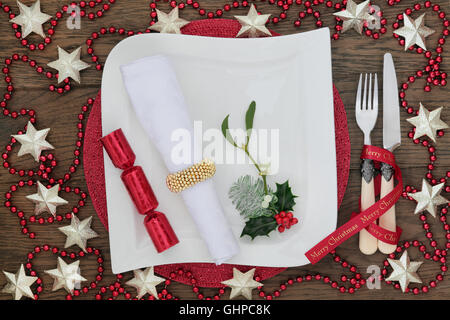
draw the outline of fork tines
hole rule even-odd
[[[374,73],[373,97],[372,94],[372,73],[369,74],[369,85],[367,85],[368,75],[367,73],[365,74],[363,100],[361,104],[362,77],[363,75],[361,72],[357,91],[356,104],[356,108],[360,108],[362,110],[378,110],[378,86],[377,75],[378,74]],[[366,93],[368,88],[368,94]]]

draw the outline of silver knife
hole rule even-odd
[[[397,81],[395,69],[391,53],[386,53],[384,56],[383,81],[383,148],[393,152],[401,143],[400,112]],[[381,169],[382,172],[380,197],[383,197],[393,190],[394,184],[393,170],[391,166],[383,163]],[[396,232],[395,204],[386,213],[380,217],[379,226],[390,231]],[[394,252],[397,246],[378,240],[378,248],[382,253],[387,254]]]

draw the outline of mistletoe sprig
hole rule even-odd
[[[295,200],[296,196],[292,193],[288,180],[281,184],[276,183],[276,190],[274,193],[267,183],[267,179],[269,166],[260,164],[255,159],[251,154],[249,150],[250,139],[253,128],[254,117],[256,110],[256,104],[253,100],[247,110],[245,117],[245,122],[246,132],[245,143],[239,145],[230,133],[229,126],[229,115],[226,116],[221,125],[222,132],[226,140],[235,147],[244,151],[257,170],[259,175],[256,179],[249,175],[241,176],[231,187],[229,191],[229,196],[236,208],[246,220],[245,226],[241,234],[241,238],[246,235],[250,236],[252,240],[258,236],[268,236],[270,232],[276,229],[281,233],[298,223],[298,219],[294,217],[292,212],[295,205]]]

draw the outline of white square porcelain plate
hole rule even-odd
[[[254,128],[279,129],[279,169],[276,175],[269,177],[269,184],[281,183],[288,179],[294,193],[298,196],[294,214],[300,222],[285,233],[272,232],[269,237],[258,237],[252,242],[248,236],[239,238],[244,222],[228,198],[228,191],[231,185],[241,175],[250,174],[256,177],[257,173],[251,164],[218,165],[214,181],[223,209],[241,248],[241,252],[227,263],[248,265],[280,267],[300,266],[309,263],[304,254],[315,244],[335,229],[337,217],[337,186],[330,36],[328,27],[317,30],[293,35],[253,39],[230,39],[168,34],[146,34],[131,37],[120,42],[109,54],[104,69],[102,83],[102,119],[103,135],[122,127],[137,157],[136,164],[142,166],[160,203],[158,210],[166,214],[180,241],[176,246],[160,254],[156,252],[143,224],[144,216],[137,213],[120,179],[120,170],[114,168],[106,153],[104,158],[111,255],[113,272],[118,273],[143,267],[170,263],[211,262],[208,252],[180,196],[169,191],[164,183],[168,172],[158,152],[141,127],[127,96],[119,67],[140,58],[160,54],[168,56],[175,70],[193,121],[202,121],[203,132],[211,128],[219,129],[224,116],[230,114],[230,128],[243,128],[245,111],[252,100],[257,101]]]

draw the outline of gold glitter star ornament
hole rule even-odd
[[[411,197],[418,202],[414,213],[417,214],[422,212],[427,211],[435,218],[437,214],[437,206],[445,204],[449,202],[449,200],[440,195],[441,191],[445,184],[445,182],[439,184],[432,187],[425,179],[423,179],[421,192],[411,193],[407,195]]]
[[[420,103],[419,111],[418,116],[407,119],[406,120],[410,123],[416,127],[414,135],[414,139],[427,135],[432,141],[436,143],[436,131],[448,128],[450,127],[440,119],[441,112],[443,107],[437,109],[430,112]]]
[[[36,162],[39,162],[39,158],[42,151],[54,149],[54,147],[49,143],[46,140],[47,135],[51,128],[47,128],[42,130],[36,130],[32,123],[28,122],[27,126],[27,130],[25,134],[15,135],[11,135],[21,144],[21,148],[19,149],[18,156],[22,156],[26,154],[31,154]]]
[[[58,228],[59,230],[67,236],[65,246],[67,248],[75,244],[79,246],[85,253],[86,251],[87,240],[93,238],[98,237],[98,235],[95,231],[91,229],[92,216],[80,222],[77,216],[72,213],[71,223],[70,225]]]
[[[81,46],[76,49],[70,53],[66,51],[58,46],[58,60],[53,61],[47,64],[48,66],[54,69],[58,70],[58,83],[60,83],[67,78],[71,78],[80,84],[80,71],[86,69],[90,65],[80,59],[81,53]]]
[[[424,25],[424,21],[425,13],[415,20],[414,20],[404,13],[403,16],[404,26],[394,31],[394,33],[405,38],[405,51],[413,45],[417,45],[427,51],[425,44],[425,38],[434,33],[434,30]]]
[[[59,189],[60,185],[57,184],[49,189],[44,186],[40,181],[37,181],[37,193],[26,196],[27,199],[35,203],[35,207],[34,214],[38,215],[44,212],[50,213],[54,216],[56,216],[56,210],[57,206],[69,203],[64,199],[58,196]]]
[[[83,277],[81,276],[80,271],[79,265],[80,261],[78,260],[70,264],[66,264],[62,258],[58,257],[57,265],[56,269],[49,270],[43,271],[47,274],[51,276],[54,280],[52,291],[55,291],[64,288],[68,293],[73,294],[75,287],[79,288],[82,281],[88,281]]]
[[[25,273],[23,264],[22,264],[16,274],[11,273],[4,271],[3,272],[6,278],[7,283],[2,290],[3,293],[8,293],[12,294],[14,300],[20,300],[24,296],[29,298],[34,299],[34,295],[30,288],[30,286],[39,278],[37,277],[27,276]]]
[[[163,33],[182,34],[180,29],[189,23],[189,21],[179,18],[179,11],[177,6],[168,14],[156,9],[158,20],[156,23],[150,26],[150,30],[159,31],[157,32]]]
[[[357,4],[351,0],[348,0],[345,10],[337,12],[333,14],[343,20],[342,29],[342,33],[343,33],[352,28],[360,34],[361,34],[365,23],[374,19],[369,13],[369,0],[367,0],[359,4]]]
[[[33,32],[45,38],[45,33],[44,35],[42,24],[49,20],[51,16],[47,14],[41,12],[40,7],[40,1],[38,0],[29,7],[28,7],[19,1],[17,3],[20,13],[20,14],[9,21],[16,24],[21,25],[22,37],[26,38],[29,34]]]
[[[237,37],[246,37],[253,38],[263,36],[272,36],[271,32],[265,27],[267,21],[271,14],[263,14],[259,15],[254,4],[252,4],[248,13],[246,16],[234,16],[240,23],[242,27],[241,28],[236,36]]]
[[[423,262],[414,262],[410,261],[407,251],[404,251],[402,255],[399,260],[387,259],[389,263],[393,269],[393,271],[387,279],[386,277],[386,281],[398,281],[400,285],[403,293],[404,293],[410,282],[417,283],[423,283],[419,277],[416,272],[419,268]]]
[[[139,300],[142,297],[147,293],[151,294],[154,298],[158,299],[158,294],[156,288],[157,285],[165,281],[165,279],[154,275],[154,270],[152,266],[143,270],[138,269],[133,271],[134,275],[134,278],[125,283],[128,285],[134,287],[137,291],[137,296]]]
[[[254,268],[250,270],[245,273],[240,272],[237,268],[233,268],[233,278],[222,282],[221,283],[231,288],[230,299],[232,299],[237,296],[243,296],[250,301],[252,298],[252,290],[260,286],[263,286],[263,284],[254,280],[254,274],[256,269]]]

